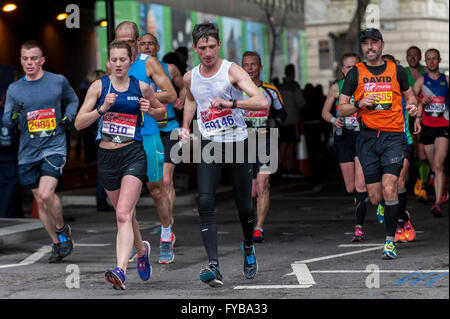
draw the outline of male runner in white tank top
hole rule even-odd
[[[193,48],[200,60],[201,64],[184,75],[184,81],[187,92],[184,109],[184,118],[181,136],[183,142],[189,141],[190,135],[189,128],[196,110],[198,127],[202,136],[201,150],[203,155],[197,169],[197,177],[199,194],[198,207],[200,218],[200,228],[202,237],[209,260],[209,265],[200,272],[200,279],[212,287],[223,286],[222,276],[220,272],[217,250],[217,225],[214,211],[216,190],[220,178],[221,166],[224,162],[224,157],[228,158],[230,145],[233,149],[244,150],[244,161],[237,161],[235,157],[242,157],[242,153],[233,154],[233,161],[226,161],[232,178],[236,204],[238,209],[244,236],[242,247],[244,258],[244,276],[248,279],[254,278],[258,270],[252,239],[255,215],[251,194],[252,186],[253,165],[249,161],[248,156],[247,129],[244,119],[244,110],[266,110],[270,107],[268,102],[251,79],[245,70],[236,64],[220,58],[219,53],[221,44],[217,25],[208,22],[196,25],[192,33],[193,39]],[[219,161],[208,162],[204,157],[205,152],[213,144],[214,159]],[[243,91],[248,95],[249,99],[243,100]]]

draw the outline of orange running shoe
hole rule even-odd
[[[414,187],[414,192],[415,196],[419,196],[419,194],[422,189],[422,181],[419,179],[417,179],[417,180]]]
[[[425,189],[421,189],[418,196],[418,200],[421,202],[427,202],[428,198],[427,200],[427,193]]]
[[[415,239],[416,234],[414,229],[412,225],[410,220],[406,221],[408,222],[405,222],[403,230],[404,230],[404,234],[405,238],[408,242],[414,241]]]
[[[395,241],[396,243],[401,242],[405,243],[408,240],[405,237],[404,228],[402,228],[398,227],[395,234]]]

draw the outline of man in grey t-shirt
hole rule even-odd
[[[65,130],[70,128],[78,107],[78,98],[64,76],[44,71],[43,66],[45,59],[42,48],[37,41],[28,41],[21,45],[20,58],[25,76],[9,86],[6,98],[4,115],[2,119],[5,127],[10,128],[19,123],[20,136],[18,160],[20,181],[23,186],[31,189],[37,204],[41,221],[50,237],[53,243],[53,250],[48,262],[52,263],[59,262],[71,252],[73,247],[70,226],[64,223],[61,201],[55,192],[58,182],[61,177],[67,154]],[[65,112],[63,115],[61,106],[65,104]]]

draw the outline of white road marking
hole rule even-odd
[[[353,247],[369,247],[380,246],[384,246],[384,243],[371,243],[373,244],[368,243],[364,244],[360,243],[355,243],[357,244],[341,244],[337,246],[342,248]]]
[[[294,275],[296,276],[298,281],[300,285],[312,285],[316,284],[316,283],[313,278],[310,271],[306,264],[291,264],[291,266],[293,270],[293,272],[285,275],[285,276]]]
[[[14,264],[0,265],[0,269],[17,267],[21,266],[25,266],[33,264],[39,260],[45,255],[52,251],[52,247],[48,245],[44,246],[42,246],[39,250],[28,257],[19,263]],[[112,244],[99,244],[79,243],[74,243],[74,247],[103,247],[111,245]]]
[[[376,246],[378,247],[374,247],[355,251],[332,255],[316,258],[299,261],[296,261],[295,264],[303,264],[315,262],[325,260],[337,258],[351,255],[363,253],[378,250],[383,247],[381,246]]]
[[[247,289],[302,289],[309,288],[313,285],[255,285],[253,286],[237,286],[232,289],[234,289],[238,290]]]
[[[309,272],[314,273],[375,273],[373,272],[382,273],[414,273],[418,272],[429,273],[435,272],[440,273],[445,273],[450,271],[448,270],[378,270],[374,271],[366,270],[314,270]]]

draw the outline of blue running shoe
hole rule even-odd
[[[254,245],[249,246],[245,246],[243,242],[242,245],[242,249],[244,256],[244,268],[243,272],[244,276],[248,279],[253,279],[257,273],[258,269],[258,265],[256,261]]]
[[[162,264],[168,264],[173,262],[174,260],[174,249],[173,249],[175,241],[175,237],[173,233],[172,232],[171,240],[169,241],[160,241],[160,248],[159,263]]]
[[[384,247],[384,249],[382,255],[383,259],[388,260],[396,259],[397,257],[396,246],[395,242],[388,240],[386,240]]]
[[[72,251],[73,247],[73,243],[71,235],[71,229],[70,225],[66,224],[65,224],[62,229],[56,231],[57,237],[58,235],[59,245],[59,255],[61,259],[69,255]]]
[[[151,266],[149,260],[151,249],[150,245],[148,241],[144,241],[144,246],[145,244],[146,250],[144,256],[140,257],[138,257],[137,264],[137,270],[139,275],[141,279],[145,281],[149,279],[151,275]]]
[[[126,279],[124,270],[118,267],[117,267],[113,269],[108,269],[105,273],[105,277],[106,281],[112,284],[113,284],[113,288],[117,290],[124,290],[126,289],[125,284]]]
[[[221,287],[223,284],[222,277],[219,266],[216,264],[209,264],[209,266],[201,270],[200,275],[200,280],[205,283],[214,288]]]
[[[378,203],[377,212],[377,218],[379,223],[382,224],[384,223],[384,214],[385,208],[383,204],[381,202],[379,205]]]

